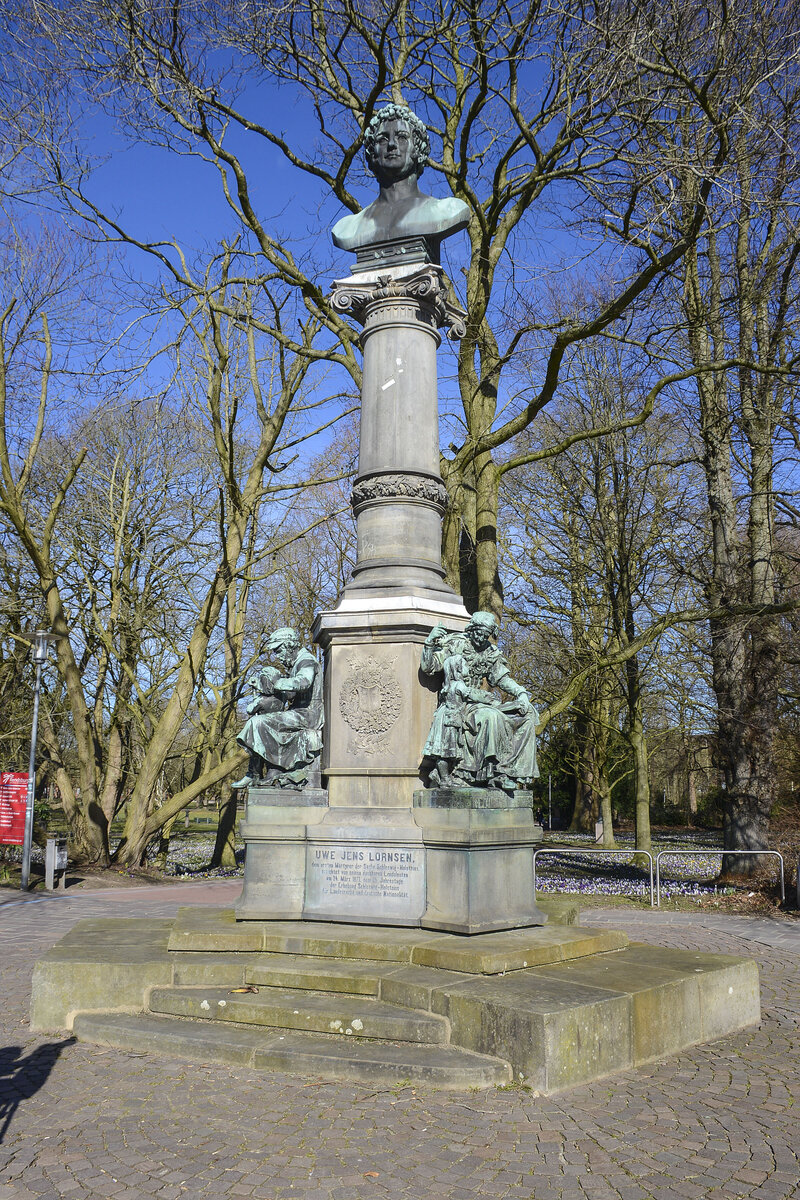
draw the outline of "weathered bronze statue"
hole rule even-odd
[[[421,191],[418,182],[428,158],[430,144],[425,124],[405,105],[389,104],[377,111],[365,129],[364,140],[367,164],[378,180],[380,191],[376,200],[358,214],[345,216],[332,229],[333,242],[341,249],[357,251],[373,244],[417,237],[424,237],[433,252],[434,261],[438,261],[439,241],[467,226],[470,216],[468,205],[455,198],[437,199]]]
[[[259,786],[303,789],[317,766],[322,746],[323,707],[322,690],[322,670],[311,652],[302,647],[299,635],[294,628],[280,628],[273,633],[267,644],[267,651],[277,659],[283,669],[267,666],[249,678],[248,685],[255,693],[247,708],[248,718],[236,741],[250,752],[250,762],[245,776],[231,785],[235,788]]]
[[[488,787],[510,792],[527,786],[539,774],[536,761],[536,727],[539,717],[524,688],[512,678],[505,658],[492,641],[498,630],[493,614],[476,611],[463,633],[448,633],[442,625],[435,626],[422,649],[421,668],[426,675],[443,674],[439,702],[423,752],[429,769],[430,786],[443,788],[462,787]],[[493,689],[498,689],[512,698],[503,702]]]

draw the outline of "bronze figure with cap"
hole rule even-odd
[[[268,640],[267,650],[281,666],[264,666],[249,679],[248,684],[254,694],[247,708],[248,718],[237,737],[238,742],[250,755],[248,769],[244,777],[231,785],[236,788],[259,786],[301,789],[309,782],[310,774],[318,772],[318,762],[322,746],[323,706],[321,668],[311,652],[301,646],[300,636],[294,628],[284,627],[275,631]]]

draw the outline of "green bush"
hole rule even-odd
[[[49,802],[46,798],[37,798],[34,802],[34,823],[45,827],[49,825],[52,815],[52,808]]]

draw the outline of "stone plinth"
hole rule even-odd
[[[335,610],[318,614],[312,634],[325,653],[325,698],[326,728],[322,767],[328,788],[330,808],[404,808],[403,823],[413,827],[411,812],[414,791],[419,789],[422,752],[437,703],[437,691],[420,675],[421,648],[432,627],[440,622],[453,630],[463,628],[468,615],[457,597],[436,602],[408,596],[369,601],[345,598]]]
[[[533,821],[530,792],[512,794],[478,789],[416,789],[412,805],[380,803],[379,791],[375,803],[348,804],[346,794],[335,806],[322,788],[299,792],[265,788],[250,790],[242,834],[247,846],[245,885],[235,911],[238,921],[298,919],[409,926],[471,934],[545,924],[547,917],[535,904],[532,886],[532,853],[543,832]],[[411,781],[411,777],[357,776],[375,788]]]
[[[235,911],[238,919],[252,919],[268,917],[289,919],[302,917],[304,902],[306,849],[308,830],[321,822],[327,811],[327,794],[324,789],[310,788],[300,791],[265,787],[248,789],[247,806],[241,833],[246,845],[245,883]]]
[[[246,845],[245,884],[235,911],[238,921],[299,919],[314,920],[322,919],[418,926],[426,905],[425,878],[425,856],[420,829],[414,824],[409,807],[329,806],[325,789],[290,790],[262,788],[250,789],[241,833]]]
[[[547,917],[537,906],[532,889],[533,851],[542,838],[542,828],[533,820],[531,792],[518,791],[511,795],[492,789],[439,789],[418,790],[414,794],[414,820],[422,832],[427,874],[427,904],[421,923],[426,928],[469,934],[545,924]]]

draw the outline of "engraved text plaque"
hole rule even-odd
[[[425,856],[422,847],[360,843],[311,844],[307,847],[305,916],[318,916],[333,919],[353,919],[369,922],[380,922],[390,918],[408,921],[418,921],[425,909]]]

